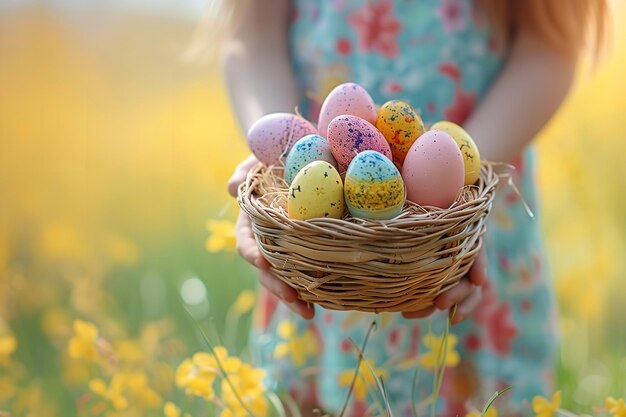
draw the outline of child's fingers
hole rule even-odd
[[[475,285],[481,285],[485,284],[488,278],[487,275],[487,264],[485,251],[483,246],[479,252],[475,260],[468,273],[468,277],[471,283]]]
[[[238,192],[238,188],[240,184],[246,180],[246,177],[251,168],[258,163],[258,159],[252,154],[243,161],[238,165],[229,180],[227,185],[228,191],[231,196],[236,197]]]
[[[472,291],[469,296],[464,299],[460,304],[458,304],[454,315],[452,318],[451,324],[456,324],[462,321],[468,317],[476,308],[479,304],[482,299],[482,289],[479,287],[473,287]]]
[[[446,291],[435,299],[435,305],[438,309],[443,310],[448,309],[454,305],[454,304],[458,304],[464,300],[465,298],[469,296],[474,287],[472,283],[470,283],[469,279],[462,279],[457,285]]]
[[[301,300],[298,300],[292,303],[285,303],[289,308],[297,314],[304,318],[304,319],[309,320],[313,319],[315,312],[314,306]]]
[[[240,211],[236,227],[236,242],[237,249],[241,256],[247,261],[258,268],[265,270],[267,270],[270,266],[269,262],[263,257],[259,250],[253,234],[249,217],[242,211]]]
[[[315,313],[314,306],[299,299],[296,291],[269,272],[267,271],[259,271],[259,280],[262,285],[283,301],[288,308],[305,319],[309,320],[313,318]]]
[[[269,272],[261,270],[258,275],[260,283],[271,292],[285,302],[289,304],[298,301],[298,296],[296,291],[288,285],[279,279]]]
[[[407,319],[413,319],[424,318],[429,316],[437,309],[434,307],[430,307],[428,308],[411,312],[402,312],[402,316]]]

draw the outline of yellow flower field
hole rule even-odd
[[[232,226],[237,214],[236,203],[227,195],[225,183],[237,162],[248,154],[215,69],[204,63],[186,61],[181,57],[194,32],[193,22],[138,13],[64,11],[35,7],[12,7],[0,4],[0,415],[23,416],[208,416],[205,405],[190,407],[187,392],[218,404],[221,416],[248,416],[246,408],[254,409],[257,416],[272,415],[271,397],[263,396],[262,372],[246,361],[244,348],[254,299],[252,270],[235,255]],[[529,415],[558,415],[558,408],[601,416],[626,416],[626,327],[623,322],[626,287],[626,124],[626,31],[618,22],[612,51],[594,71],[581,72],[577,86],[558,115],[538,138],[543,223],[561,314],[561,343],[555,395],[528,404]],[[294,361],[315,353],[311,334],[278,346],[277,356],[295,352]],[[421,360],[431,368],[443,343],[439,335],[429,335],[432,351]],[[374,380],[363,365],[355,393],[362,396]],[[194,323],[210,331],[219,365]],[[452,337],[448,342],[448,367],[458,361]],[[287,338],[293,329],[285,322],[280,335]],[[497,416],[495,407],[486,415]],[[344,376],[347,385],[353,375]]]

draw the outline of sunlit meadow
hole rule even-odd
[[[245,343],[250,308],[254,304],[252,271],[233,253],[232,223],[238,210],[223,185],[237,162],[247,154],[243,139],[235,124],[220,79],[209,65],[182,59],[197,22],[141,12],[117,12],[103,6],[98,11],[16,7],[0,1],[0,411],[15,416],[182,416],[181,408],[195,416],[212,415],[213,406],[243,412],[233,387],[248,398],[259,398],[261,375],[246,362]],[[612,415],[605,407],[620,407],[617,399],[626,397],[626,327],[623,323],[626,286],[626,170],[623,159],[626,154],[626,33],[618,23],[612,51],[593,72],[581,73],[577,86],[558,115],[538,138],[543,223],[561,312],[561,343],[556,385],[560,391],[562,407],[580,413]],[[228,345],[228,351],[217,347],[212,355],[199,329],[204,329],[212,343]],[[193,380],[193,369],[222,369]],[[247,406],[269,412],[269,404],[249,402]],[[552,398],[538,404],[550,412]],[[213,385],[220,385],[221,396],[212,396]],[[187,394],[207,400],[198,406]],[[218,375],[230,375],[233,386]]]

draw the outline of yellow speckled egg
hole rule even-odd
[[[478,181],[480,174],[480,169],[481,163],[479,151],[475,143],[467,131],[455,123],[447,121],[441,121],[434,124],[430,129],[446,132],[452,137],[459,147],[463,156],[464,162],[465,176],[464,185],[470,185],[474,184]]]
[[[327,217],[334,218],[342,218],[345,206],[342,180],[336,168],[326,161],[313,161],[301,169],[294,178],[290,186],[288,198],[288,216],[292,219],[302,220]]]
[[[409,149],[416,139],[424,133],[425,129],[421,118],[411,105],[405,102],[397,100],[391,100],[382,105],[379,110],[376,123],[376,127],[383,135],[391,147],[394,162],[400,167],[403,163],[406,155]]]
[[[375,151],[367,150],[356,155],[352,160],[346,173],[344,191],[346,206],[353,217],[374,220],[387,220],[397,216],[401,213],[405,200],[406,195],[404,183],[398,170],[391,160],[380,153]]]

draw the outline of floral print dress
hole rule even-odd
[[[470,0],[296,0],[293,6],[290,40],[295,76],[304,94],[299,109],[314,122],[324,97],[337,84],[351,80],[364,86],[379,105],[392,98],[410,102],[418,110],[427,125],[443,119],[463,123],[479,103],[501,69],[506,53],[506,45],[496,33],[482,10]],[[536,218],[531,218],[514,189],[506,186],[499,187],[484,242],[487,250],[489,283],[483,289],[483,301],[470,318],[452,328],[448,342],[447,367],[437,406],[439,416],[456,416],[481,408],[493,393],[506,387],[513,388],[495,402],[501,415],[530,413],[525,401],[550,390],[555,356],[555,303],[544,262],[537,210],[532,151],[528,151],[515,162],[514,180]],[[361,344],[374,318],[373,314],[331,311],[317,307],[315,320],[306,321],[293,314],[273,296],[261,290],[261,299],[256,312],[252,337],[252,353],[267,370],[272,387],[288,390],[300,403],[319,404],[326,412],[336,413],[342,409],[357,363],[357,354],[353,344]],[[398,314],[382,314],[377,317],[377,328],[371,333],[365,353],[368,363],[362,365],[355,384],[347,416],[381,415],[381,402],[370,368],[383,377],[389,401],[395,416],[411,416],[413,379],[416,367],[420,368],[415,393],[418,404],[433,392],[434,357],[439,351],[446,320],[446,312],[439,312],[429,319],[405,320]]]

